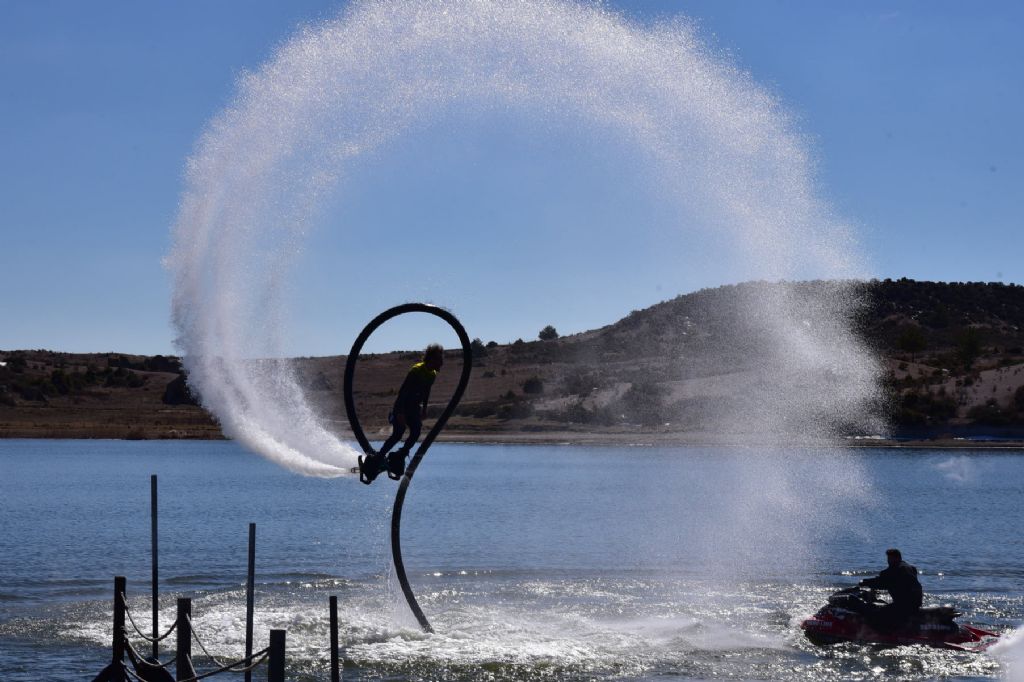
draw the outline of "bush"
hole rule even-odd
[[[542,380],[538,377],[534,376],[529,378],[523,383],[522,387],[524,394],[541,394],[544,388]]]
[[[21,398],[26,401],[31,401],[48,402],[44,391],[40,386],[34,385],[23,385],[18,387],[19,393]]]
[[[128,370],[122,367],[118,367],[112,370],[108,365],[108,369],[104,383],[105,387],[121,387],[127,385]]]
[[[21,355],[14,355],[6,358],[7,368],[13,372],[18,374],[23,373],[27,366],[27,361],[25,357]]]
[[[524,402],[516,402],[503,405],[497,410],[497,416],[501,419],[522,419],[530,417],[533,413],[534,409],[531,403],[523,401]]]
[[[586,397],[596,388],[600,388],[602,384],[600,375],[593,372],[588,373],[576,371],[567,374],[564,378],[564,392],[569,395],[577,395],[582,397]]]
[[[982,349],[980,336],[976,329],[972,328],[966,328],[959,334],[956,344],[956,356],[958,361],[963,365],[965,369],[970,369],[977,358],[980,354]]]
[[[474,409],[472,416],[478,418],[484,418],[492,416],[496,414],[497,410],[496,406],[492,403],[482,403]]]
[[[58,394],[63,395],[69,394],[72,390],[71,379],[62,369],[57,369],[52,371],[50,378],[50,382]]]
[[[545,341],[557,339],[559,335],[556,329],[551,325],[547,325],[539,332],[538,337],[540,340]]]
[[[613,412],[607,408],[595,407],[591,409],[584,408],[581,400],[573,403],[562,413],[555,417],[570,423],[608,426],[613,425],[617,421]]]
[[[927,343],[924,333],[920,327],[916,325],[905,325],[900,331],[897,341],[897,348],[905,352],[910,353],[912,358],[915,354],[925,350]]]
[[[662,385],[648,381],[633,383],[620,400],[622,410],[627,417],[631,421],[646,425],[652,425],[664,421],[664,406],[662,400],[667,391]]]
[[[900,396],[895,417],[896,423],[900,425],[922,425],[932,423],[944,423],[955,417],[957,413],[957,406],[956,401],[942,393],[934,396],[926,392],[922,393],[911,391]]]
[[[997,402],[993,399],[989,399],[984,405],[976,405],[969,410],[967,415],[973,422],[988,425],[999,426],[1008,424],[1012,422],[1012,417],[1007,412],[1000,408]]]
[[[168,357],[157,355],[146,359],[142,364],[142,367],[134,367],[137,369],[143,369],[149,371],[169,373],[179,373],[182,369],[180,360],[174,356]]]

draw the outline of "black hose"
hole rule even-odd
[[[403,314],[417,312],[432,314],[442,319],[450,325],[459,337],[463,353],[463,364],[459,382],[446,408],[417,449],[407,467],[399,485],[393,509],[391,528],[391,541],[393,560],[397,576],[407,601],[423,630],[429,633],[434,631],[420,608],[409,584],[402,559],[400,541],[400,525],[402,509],[408,487],[419,463],[456,408],[468,384],[472,367],[472,351],[469,338],[463,326],[455,316],[446,310],[432,305],[420,303],[408,303],[388,309],[373,319],[362,331],[354,343],[347,359],[344,378],[344,399],[349,425],[365,454],[375,454],[359,422],[353,395],[353,383],[356,361],[365,342],[376,329],[389,320]]]

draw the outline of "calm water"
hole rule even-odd
[[[896,545],[921,571],[928,600],[959,605],[966,621],[1006,632],[1024,621],[1024,541],[1021,534],[1024,458],[1017,453],[904,451],[808,452],[786,455],[739,449],[435,445],[411,485],[403,519],[403,550],[410,581],[438,634],[420,634],[390,573],[389,522],[395,483],[381,479],[368,488],[353,479],[319,480],[292,475],[228,442],[0,441],[0,680],[89,679],[109,660],[112,577],[127,575],[130,604],[142,629],[149,630],[149,475],[160,476],[161,622],[172,621],[175,596],[193,596],[196,629],[212,654],[239,657],[244,643],[244,589],[248,522],[257,523],[257,649],[271,627],[288,629],[289,680],[328,680],[328,595],[338,595],[346,679],[744,679],[978,679],[1022,674],[1006,661],[1016,653],[974,655],[917,648],[816,647],[804,641],[796,624],[823,602],[832,585],[848,584],[883,567],[885,547]],[[200,672],[213,665],[199,657]]]

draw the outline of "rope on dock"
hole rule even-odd
[[[177,628],[177,620],[173,623],[166,633],[158,637],[154,638],[145,634],[137,625],[134,620],[125,594],[123,592],[119,595],[122,600],[126,613],[131,624],[136,633],[142,638],[148,642],[153,643],[159,642],[168,637]]]
[[[132,679],[138,682],[149,682],[138,674],[131,668],[131,667],[121,664],[126,674]]]
[[[154,663],[143,656],[137,651],[129,640],[125,637],[126,648],[134,666],[138,667],[140,666],[151,669],[165,669],[173,663],[173,659],[161,664]]]
[[[210,658],[214,663],[214,664],[219,666],[224,667],[225,663],[210,653],[199,637],[190,617],[186,616],[186,617],[192,637],[209,659]]]
[[[238,673],[242,673],[250,671],[254,669],[270,656],[270,646],[260,651],[253,653],[250,657],[241,659],[218,669],[178,681],[181,682],[196,682],[202,679],[225,672]],[[248,661],[250,663],[244,668],[235,667],[244,664]]]
[[[253,670],[269,656],[270,647],[231,663],[226,663],[210,653],[199,636],[190,617],[185,616],[192,637],[204,653],[218,668],[212,671],[181,680],[180,682],[194,682],[223,672],[244,673]],[[161,663],[155,663],[141,655],[128,638],[128,629],[123,627],[122,632],[127,652],[132,664],[136,669],[163,670],[174,663],[174,659]],[[137,625],[132,617],[125,593],[118,594],[130,623],[137,634],[148,642],[158,642],[169,636],[178,626],[177,619],[166,633],[157,638],[148,637]],[[146,682],[148,681],[128,666],[123,666],[127,673],[134,679]]]
[[[270,646],[262,650],[254,653],[250,657],[244,658],[229,664],[223,665],[217,669],[178,681],[180,682],[195,682],[224,672],[237,673],[243,673],[253,670],[265,661],[270,656]],[[140,664],[144,667],[154,669],[164,669],[170,662],[158,666],[141,658],[132,661],[133,665]],[[121,664],[128,675],[139,682],[148,682],[145,678],[136,672],[131,667]],[[138,653],[133,649],[129,642],[129,650],[137,657]],[[240,668],[236,667],[247,663],[246,667]]]

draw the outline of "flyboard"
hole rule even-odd
[[[469,338],[463,326],[453,314],[439,307],[421,303],[407,303],[386,310],[373,319],[361,332],[354,343],[347,358],[344,377],[344,399],[347,418],[354,435],[366,457],[375,453],[360,425],[353,396],[353,384],[356,364],[363,345],[373,332],[386,322],[400,315],[411,313],[427,313],[440,318],[450,325],[457,334],[462,347],[463,361],[459,382],[447,406],[434,425],[418,446],[403,474],[395,478],[400,480],[393,507],[391,529],[391,544],[394,567],[405,597],[424,632],[433,632],[431,625],[419,606],[409,584],[402,559],[400,541],[400,523],[403,504],[409,484],[420,462],[454,411],[468,384],[472,367],[472,351]],[[363,475],[357,468],[351,472]]]

